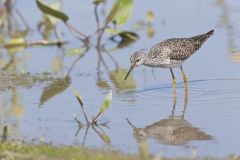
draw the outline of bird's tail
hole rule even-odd
[[[214,30],[210,30],[210,31],[206,33],[206,37],[208,38],[214,34]]]
[[[193,39],[197,46],[198,44],[199,46],[199,47],[210,37],[214,34],[214,30],[210,30],[210,31],[204,34],[199,35],[191,38],[193,38]]]

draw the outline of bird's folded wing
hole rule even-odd
[[[173,44],[168,47],[170,47],[170,51],[168,55],[171,60],[185,60],[197,50],[199,48],[196,48],[192,42],[190,40],[186,39],[177,39],[179,40],[174,43],[171,43]]]

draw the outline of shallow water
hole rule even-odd
[[[223,156],[233,153],[240,154],[240,128],[238,124],[240,111],[240,65],[239,61],[240,19],[240,4],[233,0],[226,1],[222,0],[210,1],[191,0],[183,1],[159,1],[155,0],[150,3],[135,1],[133,16],[123,28],[132,29],[135,22],[144,18],[147,11],[152,10],[156,16],[153,25],[155,32],[154,38],[147,38],[146,29],[136,32],[140,35],[140,39],[129,47],[117,50],[112,54],[120,67],[120,72],[116,72],[115,64],[105,56],[109,71],[103,68],[97,69],[97,53],[95,49],[90,49],[86,55],[76,64],[70,74],[69,79],[63,77],[67,73],[75,58],[64,57],[63,69],[53,74],[51,68],[53,59],[61,55],[61,50],[55,47],[41,47],[29,48],[18,53],[18,57],[30,57],[22,63],[16,65],[17,71],[27,70],[31,76],[26,80],[11,78],[6,72],[0,85],[0,126],[8,125],[9,129],[9,138],[23,140],[28,142],[43,141],[55,144],[82,144],[93,147],[111,147],[127,152],[138,152],[138,137],[133,135],[133,130],[126,120],[128,118],[133,125],[143,130],[150,152],[155,154],[160,153],[166,156],[189,156],[195,152],[200,156]],[[148,48],[159,41],[173,37],[188,37],[206,32],[215,28],[215,33],[183,66],[188,77],[188,91],[186,95],[180,69],[174,69],[177,80],[177,89],[175,109],[174,105],[171,75],[168,69],[153,69],[146,67],[138,67],[132,73],[129,81],[125,82],[123,79],[129,66],[129,56],[135,51],[142,48]],[[78,125],[74,120],[73,113],[84,123],[84,119],[80,107],[69,86],[70,82],[73,87],[79,91],[84,99],[85,109],[90,117],[98,112],[101,104],[109,90],[113,89],[113,99],[110,107],[104,116],[102,121],[110,121],[109,128],[97,128],[101,134],[107,134],[111,141],[110,144],[106,144],[93,129],[89,128],[88,133],[84,142],[85,127],[80,130],[76,136]],[[69,15],[71,23],[77,26],[86,33],[91,33],[95,26],[92,3],[75,1],[70,3],[64,2],[64,11]],[[15,4],[28,19],[30,25],[34,27],[41,15],[33,2],[23,2]],[[59,28],[64,31],[64,37],[70,41],[67,47],[79,47],[79,41],[74,38],[61,23]],[[34,33],[28,39],[41,38]],[[49,71],[49,74],[42,74]]]

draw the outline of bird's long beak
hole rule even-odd
[[[134,67],[134,65],[131,65],[131,66],[126,76],[125,75],[125,80],[126,80],[133,69]]]

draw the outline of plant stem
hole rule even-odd
[[[89,37],[87,36],[81,32],[72,25],[68,23],[65,23],[67,27],[74,36],[82,41],[84,41],[83,37],[84,39],[85,37],[85,39]]]
[[[96,21],[97,27],[97,32],[99,30],[100,26],[98,12],[97,11],[98,5],[95,5],[94,8],[94,13]]]

